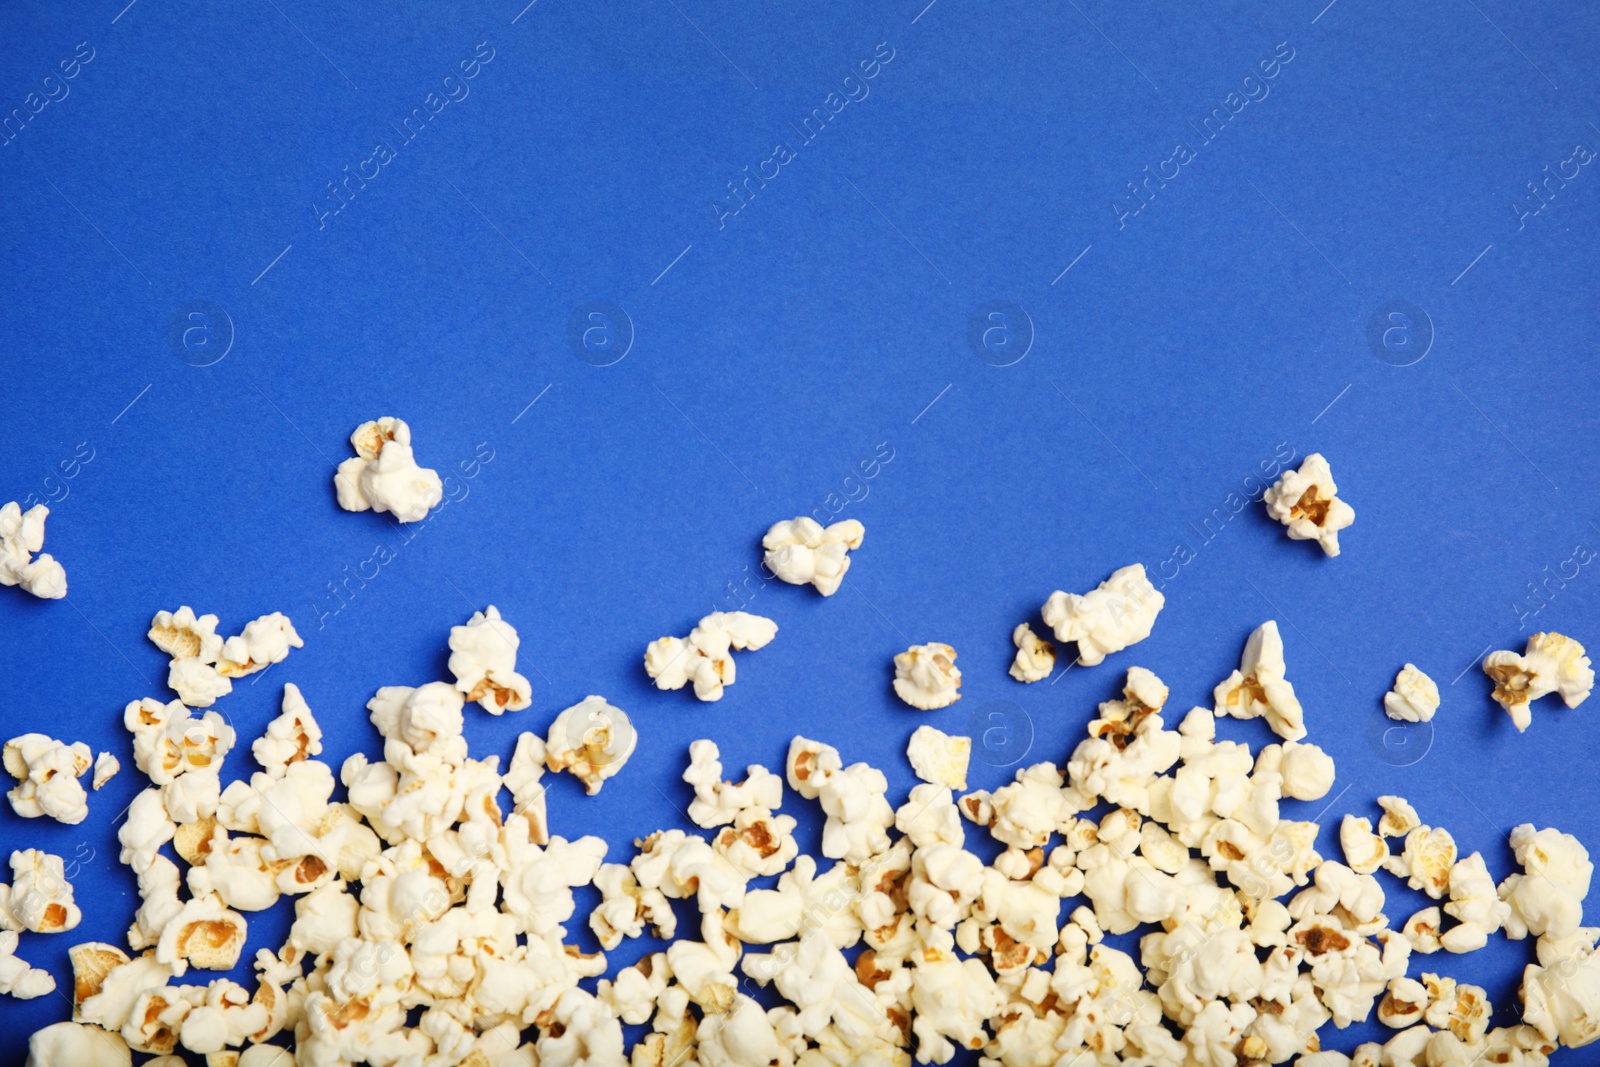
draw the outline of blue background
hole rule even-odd
[[[166,693],[164,657],[143,637],[153,612],[185,604],[220,615],[225,633],[275,609],[293,617],[307,645],[218,704],[242,734],[226,777],[254,770],[247,748],[294,680],[328,732],[325,760],[379,750],[363,706],[376,687],[444,678],[448,629],[492,602],[520,629],[534,709],[498,719],[467,709],[474,754],[498,752],[591,692],[630,711],[643,739],[628,768],[592,800],[566,775],[548,781],[555,833],[603,833],[624,863],[632,836],[684,824],[686,744],[712,736],[730,773],[752,761],[776,768],[797,731],[887,770],[897,804],[912,783],[903,743],[918,723],[981,733],[999,700],[1036,760],[1063,760],[1130,664],[1149,665],[1173,687],[1174,721],[1232,668],[1251,628],[1278,618],[1312,739],[1339,761],[1322,853],[1337,858],[1337,818],[1394,791],[1506,875],[1511,826],[1554,824],[1598,845],[1595,715],[1542,704],[1519,737],[1473,663],[1544,628],[1600,643],[1596,562],[1539,602],[1527,589],[1599,540],[1595,162],[1534,215],[1524,186],[1600,138],[1594,95],[1600,10],[1491,0],[1222,2],[1179,9],[1155,2],[776,4],[701,0],[370,7],[283,0],[217,5],[142,1],[8,7],[0,40],[0,114],[10,114],[85,41],[94,58],[0,149],[2,499],[54,498],[46,545],[71,578],[65,602],[0,594],[5,735],[38,730],[114,751],[126,765],[77,828],[0,812],[0,848],[39,846],[68,858],[86,920],[68,936],[23,935],[21,953],[70,989],[69,944],[122,938],[138,900],[113,835],[140,782],[120,720],[127,701]],[[1149,641],[1101,665],[1026,688],[1008,679],[1009,631],[1057,588],[1081,592],[1135,559],[1162,578],[1167,605]],[[339,511],[329,481],[356,423],[389,413],[410,421],[420,461],[453,476],[450,501],[405,544],[383,517]],[[782,626],[718,705],[651,689],[639,661],[648,639],[686,632],[745,579],[749,606]],[[1277,449],[1324,452],[1358,517],[1337,560],[1286,538],[1257,505],[1204,525]],[[761,532],[776,519],[835,507],[868,528],[848,583],[834,598],[755,579]],[[924,716],[892,699],[890,657],[930,639],[959,649],[964,700]],[[1412,963],[1486,986],[1507,1025],[1530,942],[1495,941],[1486,952]],[[1433,729],[1386,735],[1379,699],[1407,660],[1438,679],[1445,699]],[[22,1062],[22,1034],[67,1015],[62,997],[0,1001],[6,1064]],[[792,128],[876,51],[894,55],[809,144]],[[493,55],[408,144],[391,129],[470,58]],[[1193,128],[1272,57],[1291,57],[1210,143]],[[783,141],[794,157],[736,213],[712,204]],[[334,215],[326,190],[381,139],[395,156]],[[1135,214],[1127,185],[1156,170],[1182,140],[1195,156]],[[598,299],[631,320],[631,347],[615,314],[576,348],[567,337],[573,310]],[[327,593],[382,542],[396,554],[344,604]],[[1010,303],[988,350],[968,341],[973,314],[990,300]],[[1395,299],[1417,307],[1384,342],[1369,344],[1368,319]],[[252,919],[250,950],[282,940],[288,902]],[[1007,781],[1017,745],[973,764],[973,788]],[[1423,903],[1383,875],[1396,925]],[[809,851],[821,831],[813,806],[789,797]],[[1227,723],[1223,735],[1267,742],[1261,723]],[[1322,1036],[1345,1051],[1378,1027]]]

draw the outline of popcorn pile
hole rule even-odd
[[[215,614],[197,616],[187,604],[176,612],[160,611],[154,616],[147,637],[170,658],[168,685],[185,705],[205,709],[232,691],[232,679],[244,677],[283,661],[291,648],[302,648],[304,643],[288,618],[277,611],[248,623],[241,634],[224,639],[215,632],[219,621]]]
[[[37,504],[24,513],[19,503],[12,501],[0,508],[0,586],[18,586],[40,598],[57,599],[67,596],[67,582],[64,569],[49,553],[42,553],[45,521],[49,513],[48,506]]]
[[[238,738],[219,713],[145,698],[125,709],[136,766],[150,779],[117,835],[143,899],[124,948],[98,942],[74,947],[74,1018],[32,1036],[33,1067],[130,1063],[129,1051],[166,1056],[182,1049],[228,1067],[469,1067],[812,1067],[944,1063],[968,1049],[987,1067],[1125,1063],[1147,1067],[1235,1067],[1296,1061],[1307,1067],[1464,1067],[1476,1063],[1543,1065],[1557,1045],[1580,1046],[1600,1038],[1600,929],[1581,925],[1594,865],[1578,840],[1555,829],[1520,825],[1510,837],[1519,870],[1496,883],[1480,853],[1461,857],[1448,829],[1426,825],[1403,797],[1379,797],[1380,819],[1345,814],[1339,834],[1344,863],[1317,854],[1318,824],[1281,818],[1281,799],[1323,799],[1336,780],[1333,759],[1309,742],[1274,623],[1252,633],[1239,668],[1168,730],[1168,686],[1136,665],[1064,762],[1027,765],[1000,789],[965,792],[971,740],[920,726],[906,752],[921,783],[896,807],[884,773],[817,740],[793,738],[781,775],[755,764],[730,781],[712,740],[689,746],[690,830],[667,827],[637,839],[627,862],[609,862],[607,841],[550,834],[542,775],[570,771],[593,793],[623,769],[637,742],[627,714],[595,695],[557,714],[544,736],[523,732],[502,775],[499,756],[472,758],[462,733],[467,700],[496,715],[527,698],[515,666],[516,632],[491,608],[451,632],[453,683],[381,687],[366,707],[384,743],[381,761],[354,754],[337,771],[348,798],[339,803],[316,717],[294,684],[251,752],[261,771],[222,787],[220,773]],[[53,979],[16,958],[17,933],[69,931],[80,919],[60,858],[29,850],[12,855],[13,881],[0,895],[0,990],[27,997],[51,991]],[[1486,991],[1432,970],[1412,975],[1412,955],[1472,952],[1498,936],[1538,939],[1522,982],[1523,1024],[1492,1028]],[[197,973],[234,967],[248,939],[247,917],[289,897],[296,917],[284,944],[256,951],[254,989]],[[1374,1018],[1397,1033],[1347,1054],[1321,1050],[1320,1029]],[[1379,868],[1441,902],[1392,927]],[[825,815],[819,859],[801,853],[784,786]],[[1218,717],[1263,718],[1282,740],[1256,750],[1215,736]],[[586,918],[603,951],[587,955],[568,939],[582,886],[601,897]],[[613,972],[604,954],[650,932],[667,946]],[[990,864],[967,848],[968,825],[1003,846]],[[1543,643],[1529,655],[1550,655],[1571,683],[1574,659]],[[693,902],[700,920],[680,934],[675,902]],[[1144,928],[1135,956],[1104,941]],[[629,1051],[623,1026],[648,1028]]]

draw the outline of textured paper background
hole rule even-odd
[[[1580,4],[1524,8],[1496,0],[1230,2],[1183,8],[1153,3],[733,4],[710,0],[320,6],[292,0],[216,5],[140,0],[131,5],[11,5],[0,34],[0,116],[18,109],[0,153],[4,199],[0,499],[55,498],[46,541],[72,581],[66,602],[0,595],[6,736],[34,729],[111,748],[127,766],[75,828],[0,812],[0,848],[41,846],[68,858],[86,919],[70,936],[23,936],[21,952],[70,987],[69,944],[122,938],[137,900],[113,834],[137,787],[120,708],[164,689],[165,660],[142,637],[152,612],[185,604],[220,615],[227,632],[272,609],[292,615],[308,645],[219,704],[244,737],[227,775],[252,770],[248,745],[294,680],[324,723],[329,761],[379,749],[362,707],[375,687],[440,678],[448,628],[492,601],[519,627],[536,706],[518,717],[467,716],[474,753],[500,752],[588,693],[601,693],[635,715],[640,752],[598,799],[558,776],[549,803],[556,833],[605,833],[621,861],[632,837],[685,822],[680,774],[691,738],[717,738],[730,772],[756,760],[774,768],[798,731],[887,770],[897,802],[912,782],[901,751],[914,726],[1031,733],[1025,761],[1063,760],[1131,663],[1162,674],[1181,714],[1232,668],[1248,631],[1276,617],[1313,739],[1339,760],[1323,854],[1337,857],[1336,818],[1396,791],[1505,875],[1512,825],[1553,823],[1599,845],[1593,714],[1541,706],[1524,737],[1490,701],[1475,658],[1548,627],[1600,644],[1596,560],[1570,571],[1599,545],[1595,202],[1600,146],[1593,78],[1600,14]],[[1082,591],[1134,559],[1161,578],[1168,603],[1152,638],[1132,652],[1029,688],[1007,679],[1008,633],[1056,588]],[[382,517],[339,512],[328,483],[355,424],[385,413],[409,419],[422,461],[452,475],[452,499],[407,542]],[[650,689],[638,661],[646,641],[743,599],[782,626],[719,705]],[[1325,452],[1358,516],[1336,561],[1230,500],[1263,460]],[[869,530],[847,586],[833,599],[755,579],[760,533],[775,519],[835,507]],[[927,639],[959,649],[964,700],[923,716],[891,698],[889,657]],[[1408,659],[1439,680],[1445,699],[1434,729],[1387,734],[1379,698]],[[1507,1024],[1530,943],[1496,942],[1485,953],[1413,963],[1486,985]],[[5,1064],[23,1062],[22,1035],[68,1012],[52,997],[3,1004]],[[998,736],[971,784],[992,789],[1010,776],[1023,746]],[[288,905],[252,918],[251,950],[281,941]],[[395,559],[330,597],[384,543]],[[1386,878],[1396,924],[1422,903]],[[790,798],[809,848],[819,835],[814,811]],[[1261,724],[1227,724],[1223,735],[1266,742]],[[1327,1038],[1347,1050],[1376,1027]]]

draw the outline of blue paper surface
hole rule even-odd
[[[500,752],[591,692],[631,712],[642,740],[626,771],[592,799],[564,775],[550,782],[553,831],[604,834],[624,862],[634,836],[687,823],[686,745],[713,737],[731,774],[752,761],[776,768],[797,732],[886,770],[897,802],[912,783],[903,743],[919,723],[983,736],[993,714],[1030,737],[973,763],[972,787],[996,788],[1023,762],[1063,761],[1133,663],[1161,674],[1178,709],[1206,702],[1256,624],[1276,617],[1312,740],[1337,758],[1335,795],[1285,814],[1323,818],[1322,854],[1337,858],[1337,817],[1399,792],[1504,877],[1515,824],[1555,825],[1600,846],[1594,715],[1543,702],[1524,736],[1491,701],[1477,659],[1547,628],[1600,644],[1596,194],[1600,189],[1594,77],[1600,10],[1502,0],[1133,3],[793,5],[692,0],[344,6],[117,1],[92,5],[13,4],[0,20],[0,189],[4,190],[0,498],[51,502],[46,544],[70,575],[64,602],[0,590],[5,736],[36,730],[112,751],[125,765],[77,828],[0,812],[0,852],[36,846],[67,857],[85,920],[71,935],[23,935],[20,953],[71,991],[70,944],[122,940],[138,899],[114,839],[120,813],[142,785],[120,717],[127,701],[167,693],[164,657],[143,638],[153,612],[185,604],[220,615],[225,633],[275,609],[293,617],[307,645],[218,704],[241,733],[224,777],[250,773],[248,743],[276,713],[284,682],[298,683],[327,733],[325,760],[380,748],[363,706],[376,687],[444,677],[448,629],[491,602],[520,629],[534,709],[495,720],[468,707],[473,754]],[[1168,602],[1149,641],[1098,666],[1025,688],[1008,678],[1009,632],[1057,588],[1082,592],[1134,560],[1160,582]],[[417,529],[337,509],[329,482],[354,425],[391,413],[410,421],[419,460],[451,476],[448,502]],[[774,617],[782,628],[717,705],[652,689],[639,664],[645,642],[737,606]],[[1322,451],[1358,516],[1336,561],[1287,537],[1247,496],[1263,462]],[[759,536],[772,521],[804,513],[860,518],[868,533],[835,597],[759,580]],[[959,650],[964,699],[940,713],[913,713],[890,693],[892,654],[931,639]],[[1486,987],[1507,1025],[1532,943],[1495,940],[1481,953],[1412,962]],[[1408,660],[1438,679],[1445,701],[1432,727],[1392,734],[1380,698]],[[69,1013],[58,995],[0,1003],[0,1064],[22,1064],[25,1034]],[[251,919],[250,952],[282,940],[288,902]],[[1396,925],[1424,901],[1383,875]],[[806,849],[817,850],[817,813],[791,795]],[[1382,1034],[1374,1024],[1323,1035],[1338,1050]],[[1267,744],[1264,725],[1228,723],[1223,735]]]

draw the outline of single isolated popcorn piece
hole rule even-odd
[[[449,640],[451,652],[448,665],[465,700],[478,702],[483,709],[494,715],[527,709],[531,703],[531,682],[515,670],[516,654],[521,642],[517,631],[503,619],[495,606],[491,605],[485,611],[475,612],[467,624],[452,627]]]
[[[120,761],[109,752],[102,752],[96,757],[93,767],[92,788],[97,791],[110,781],[121,769]]]
[[[1483,661],[1482,670],[1496,683],[1492,696],[1509,714],[1519,732],[1525,731],[1531,722],[1530,706],[1533,701],[1553,693],[1559,695],[1568,708],[1575,708],[1589,696],[1594,684],[1594,673],[1583,645],[1561,634],[1540,632],[1530,636],[1523,655],[1504,650],[1491,652]]]
[[[644,662],[647,673],[661,690],[677,690],[692,682],[696,698],[707,702],[720,700],[725,686],[737,680],[732,651],[758,650],[770,643],[779,628],[773,620],[749,613],[737,612],[715,612],[703,618],[687,638],[663,637],[651,642],[646,648]]]
[[[12,739],[3,746],[3,763],[5,770],[19,782],[7,795],[13,810],[25,819],[47,816],[68,825],[80,824],[87,816],[87,793],[77,779],[90,769],[92,752],[84,742],[69,745],[42,734],[30,733]]]
[[[409,425],[397,418],[386,417],[360,425],[349,438],[358,455],[339,464],[334,480],[339,507],[356,512],[370,510],[392,513],[401,523],[421,520],[441,501],[443,494],[442,482],[436,470],[418,467],[413,454]]]
[[[56,599],[66,597],[67,582],[63,566],[48,553],[41,553],[44,537],[44,525],[50,509],[42,504],[36,505],[24,513],[17,502],[9,502],[0,508],[0,585],[11,586],[18,585],[39,598]]]
[[[1029,683],[1040,681],[1051,674],[1054,668],[1056,653],[1054,645],[1040,638],[1025,622],[1014,628],[1012,638],[1017,651],[1009,671],[1010,676],[1020,682]]]
[[[1149,582],[1143,564],[1132,564],[1116,571],[1096,589],[1082,596],[1058,591],[1051,594],[1042,609],[1043,620],[1052,627],[1057,641],[1078,643],[1078,663],[1084,666],[1096,666],[1109,654],[1122,650],[1147,638],[1165,601],[1163,595]]]
[[[913,646],[894,657],[895,676],[893,684],[895,692],[904,702],[920,710],[934,710],[946,707],[960,699],[961,671],[953,664],[958,655],[951,646],[939,642]]]
[[[824,596],[831,596],[837,591],[851,563],[848,552],[861,546],[865,529],[858,520],[843,520],[824,527],[811,518],[803,516],[774,524],[763,537],[764,567],[785,583],[800,585],[810,584]]]
[[[928,725],[921,725],[914,731],[908,743],[907,756],[916,775],[925,782],[946,787],[956,791],[966,791],[972,741],[969,737],[948,735]]]
[[[1385,715],[1394,720],[1412,722],[1425,722],[1430,721],[1440,705],[1439,691],[1435,682],[1411,663],[1406,663],[1397,676],[1393,688],[1384,698]]]
[[[1298,470],[1285,471],[1276,483],[1267,489],[1263,498],[1270,516],[1286,526],[1291,540],[1315,540],[1329,557],[1339,556],[1338,533],[1352,525],[1355,515],[1353,508],[1337,498],[1337,490],[1327,460],[1318,452],[1307,456]]]
[[[1306,736],[1303,711],[1292,686],[1286,679],[1282,640],[1275,621],[1268,621],[1255,630],[1246,643],[1239,668],[1214,690],[1215,715],[1249,719],[1265,716],[1271,729],[1286,740],[1297,741]]]
[[[637,736],[626,713],[606,702],[603,697],[590,695],[581,702],[561,712],[551,724],[546,741],[546,763],[551,771],[569,771],[584,782],[588,795],[599,793],[605,780],[618,773],[636,748]]]

